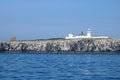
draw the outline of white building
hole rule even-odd
[[[87,31],[87,35],[84,35],[83,33],[80,35],[74,36],[76,35],[70,34],[72,33],[68,34],[68,36],[64,38],[66,39],[76,39],[89,38],[110,38],[107,36],[92,36],[91,31],[89,28]]]

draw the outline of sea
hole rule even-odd
[[[18,53],[0,53],[0,80],[120,80],[120,55],[118,54],[70,54],[72,53],[64,54],[40,54]]]

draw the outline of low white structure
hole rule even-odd
[[[84,35],[83,32],[79,35],[76,36],[70,33],[70,35],[69,33],[67,37],[64,38],[67,39],[75,39],[88,38],[110,38],[107,36],[92,36],[91,34],[91,30],[89,28],[87,31],[87,35]]]

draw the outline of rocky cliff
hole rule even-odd
[[[120,50],[120,40],[110,39],[79,39],[77,40],[47,40],[31,41],[20,41],[4,42],[0,42],[0,51],[5,52],[35,52],[40,53],[44,52],[49,53],[60,53],[65,52],[63,53],[72,52],[80,53],[85,52],[118,52],[119,54]]]

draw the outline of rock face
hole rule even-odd
[[[1,42],[0,45],[0,51],[5,52],[33,52],[40,53],[44,52],[49,53],[60,53],[65,52],[63,53],[71,52],[75,52],[79,53],[86,52],[116,52],[120,53],[120,40],[110,39],[80,39],[76,40],[47,40],[31,41],[19,41],[5,42]]]

